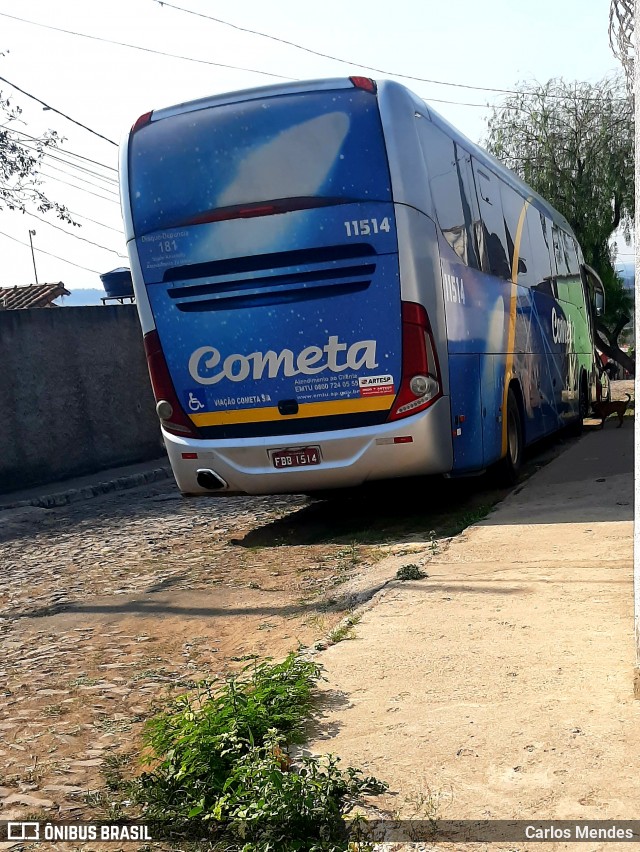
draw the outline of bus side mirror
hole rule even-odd
[[[605,312],[605,301],[604,292],[596,289],[595,296],[595,313],[597,317],[603,316]]]
[[[586,280],[590,300],[596,317],[600,317],[604,315],[605,311],[605,294],[603,284],[597,272],[587,264],[582,264],[582,271],[584,276],[583,280]]]

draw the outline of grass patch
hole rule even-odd
[[[54,704],[44,707],[42,712],[45,716],[52,717],[58,717],[64,715],[69,712],[70,708],[66,705],[59,703],[58,704]]]
[[[407,564],[399,568],[396,573],[396,579],[403,581],[424,579],[428,577],[428,574],[421,569],[417,564]]]
[[[358,624],[361,619],[361,615],[353,615],[344,620],[343,622],[330,632],[328,638],[334,644],[344,640],[354,638],[354,634],[353,630],[354,626]]]
[[[124,809],[120,802],[114,799],[114,796],[108,792],[103,790],[98,790],[94,791],[88,791],[84,796],[84,803],[100,814],[103,819],[110,821],[118,821],[126,819],[126,814]]]
[[[145,820],[169,823],[172,835],[216,843],[216,848],[247,852],[305,852],[336,852],[350,847],[344,817],[364,795],[383,792],[387,786],[351,767],[341,770],[337,756],[292,758],[289,747],[303,741],[306,721],[311,712],[312,690],[321,676],[321,666],[291,653],[282,663],[254,662],[224,682],[204,682],[192,693],[174,699],[168,709],[147,722],[144,734],[147,770],[127,787],[127,793],[142,809]],[[111,767],[111,774],[119,778],[121,766]]]
[[[124,770],[130,766],[132,758],[131,753],[111,753],[105,755],[101,769],[107,789],[113,792],[121,790],[127,785],[124,775]]]
[[[69,682],[69,688],[76,688],[83,685],[88,686],[92,686],[97,684],[101,682],[101,679],[97,677],[92,677],[82,674]]]
[[[496,503],[484,503],[474,508],[458,513],[449,518],[441,530],[442,536],[451,537],[457,535],[470,526],[486,518],[490,514]]]

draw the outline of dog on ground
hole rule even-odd
[[[596,417],[601,419],[601,424],[600,429],[604,428],[605,421],[610,415],[615,414],[619,420],[618,429],[623,425],[623,419],[632,397],[627,393],[626,400],[612,401],[596,401],[592,403],[592,408]]]

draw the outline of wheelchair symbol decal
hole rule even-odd
[[[190,411],[195,412],[199,411],[205,408],[205,404],[192,392],[189,392],[188,405]]]

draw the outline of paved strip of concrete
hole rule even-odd
[[[513,493],[484,521],[468,529],[426,564],[427,580],[388,584],[355,627],[355,639],[331,646],[318,657],[326,669],[321,718],[309,747],[315,752],[336,752],[345,762],[389,782],[392,795],[382,804],[403,817],[461,819],[628,819],[637,815],[638,789],[636,758],[640,751],[640,702],[633,697],[633,422],[630,417],[621,430],[608,422],[604,430],[591,431]]]
[[[4,494],[0,494],[0,511],[10,509],[32,506],[43,508],[52,508],[69,504],[115,491],[138,487],[148,483],[169,478],[172,474],[168,460],[164,457],[158,459],[101,471],[72,479]]]

